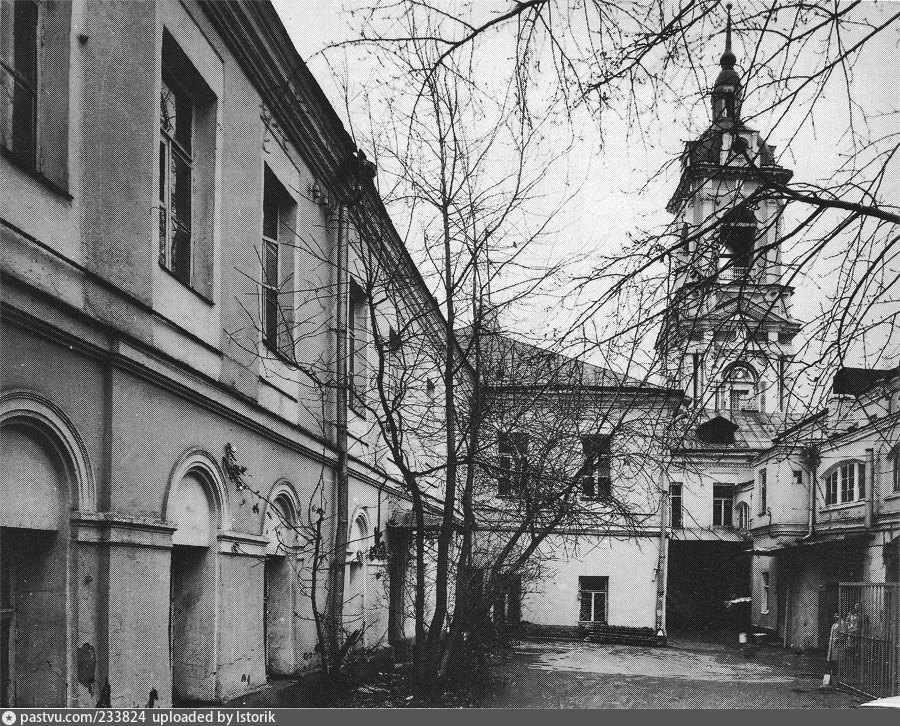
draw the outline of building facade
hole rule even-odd
[[[269,3],[125,2],[1,0],[0,5],[0,241],[2,296],[0,535],[0,690],[1,705],[128,707],[228,700],[317,663],[310,590],[319,575],[308,544],[320,518],[326,544],[345,518],[348,538],[343,618],[348,632],[361,631],[360,647],[375,648],[408,635],[402,587],[391,584],[384,552],[409,506],[361,397],[368,390],[377,334],[366,311],[360,256],[368,244],[359,219],[377,220],[380,246],[405,271],[404,314],[440,328],[443,319],[392,229],[370,183],[355,189],[347,161],[361,158]],[[347,505],[336,513],[341,443],[336,347],[346,334],[350,399],[346,417]],[[388,300],[379,311],[386,324],[402,314]],[[339,325],[337,300],[345,293],[350,315]],[[349,249],[347,264],[338,258],[342,234]]]
[[[523,528],[540,532],[553,520],[515,584],[513,612],[506,602],[506,619],[520,620],[526,632],[584,637],[586,633],[609,639],[636,637],[655,642],[659,632],[665,633],[664,599],[666,538],[663,488],[666,431],[683,394],[527,344],[489,328],[480,337],[485,383],[483,442],[487,455],[478,496],[482,553],[487,563],[513,536],[522,535],[518,547],[526,548],[533,535],[523,535]]]

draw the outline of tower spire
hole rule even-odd
[[[713,120],[717,122],[729,122],[737,125],[740,112],[742,86],[740,77],[734,67],[736,63],[736,57],[732,50],[732,25],[731,12],[732,4],[728,2],[727,6],[726,42],[725,49],[720,59],[721,68],[712,92]]]
[[[733,68],[736,62],[736,57],[732,51],[732,24],[731,13],[732,5],[730,2],[726,5],[727,10],[726,41],[725,50],[720,59],[720,64],[722,68]]]

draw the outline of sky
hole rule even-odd
[[[709,123],[705,109],[696,107],[691,118],[685,118],[685,109],[672,107],[672,123],[659,125],[647,137],[639,138],[634,129],[614,118],[607,119],[601,130],[588,123],[578,125],[580,138],[570,158],[546,178],[547,195],[556,199],[575,189],[575,193],[554,229],[553,245],[562,252],[568,248],[604,251],[614,249],[631,235],[668,223],[670,217],[663,207],[677,184],[677,165],[671,165],[663,174],[656,174],[681,153],[685,141]],[[354,126],[354,115],[364,113],[363,105],[352,94],[348,104],[340,88],[342,81],[351,88],[367,90],[375,69],[333,49],[323,53],[330,45],[353,37],[365,4],[359,0],[272,0],[295,45],[349,129]],[[827,178],[841,161],[840,153],[847,122],[847,111],[843,93],[826,94],[815,119],[789,114],[771,134],[764,116],[753,124],[783,154],[779,162],[795,171],[794,181],[816,182]],[[852,97],[864,106],[867,119],[875,125],[897,124],[897,115],[886,119],[878,115],[900,108],[900,61],[897,29],[881,35],[858,60],[851,83]],[[794,316],[801,321],[812,319],[824,303],[822,289],[831,284],[814,270],[800,279],[793,302]],[[712,44],[699,61],[710,86],[717,71],[722,45]],[[863,4],[861,11],[868,17],[886,17],[900,9],[900,2]],[[533,313],[511,322],[523,332],[538,335],[553,328],[544,318],[535,330]],[[509,8],[508,1],[476,0],[475,7],[486,15]],[[740,70],[751,41],[737,35],[734,44]],[[896,174],[886,182],[890,198],[900,201],[900,178]],[[792,136],[788,147],[780,134]]]

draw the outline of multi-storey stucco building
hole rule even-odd
[[[363,402],[381,332],[402,347],[397,331],[427,336],[444,323],[400,243],[370,183],[348,172],[364,164],[331,106],[297,54],[270,3],[1,0],[0,13],[0,254],[2,258],[0,549],[2,705],[37,706],[91,705],[134,706],[229,699],[315,664],[315,632],[309,615],[310,556],[300,543],[303,526],[325,516],[325,539],[344,518],[349,532],[344,618],[348,631],[361,629],[367,648],[402,640],[407,632],[402,585],[388,574],[383,545],[402,540],[405,499]],[[368,224],[379,229],[378,248],[400,275],[374,315],[363,270]],[[346,329],[350,404],[346,413],[347,510],[335,511],[341,473],[341,386],[335,347]],[[346,295],[348,314],[340,324],[336,300]],[[348,249],[346,265],[338,255],[342,234]]]
[[[569,636],[590,631],[603,638],[655,640],[665,632],[664,603],[666,535],[664,528],[663,480],[668,426],[683,396],[680,391],[664,388],[527,344],[488,326],[479,336],[484,381],[482,438],[487,457],[478,494],[480,541],[487,562],[528,523],[527,529],[539,532],[548,520],[556,522],[537,548],[509,594],[500,598],[507,620],[521,620],[527,631]],[[519,547],[527,547],[531,534],[519,538]]]

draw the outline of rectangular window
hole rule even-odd
[[[38,2],[26,0],[0,0],[0,140],[4,149],[23,165],[34,169],[37,165],[37,126],[39,23],[40,15]]]
[[[582,483],[582,496],[586,499],[608,499],[611,495],[611,468],[610,464],[611,452],[611,439],[609,435],[596,434],[581,437],[584,461]]]
[[[803,474],[802,470],[792,470],[793,477],[796,484],[802,486],[804,482],[803,481]]]
[[[212,302],[215,258],[215,200],[216,144],[218,125],[216,96],[168,31],[163,29],[159,106],[158,191],[158,207],[159,265],[181,283],[194,291],[208,302]]]
[[[579,576],[580,622],[596,622],[607,623],[608,576]]]
[[[826,505],[831,505],[838,502],[838,488],[839,474],[838,470],[834,470],[826,479],[825,502]]]
[[[761,613],[765,614],[769,612],[770,580],[770,576],[769,572],[763,572],[761,575],[762,582],[761,593]]]
[[[749,530],[749,522],[750,518],[749,511],[749,507],[744,501],[737,506],[738,518],[738,526],[740,530],[745,531]]]
[[[713,490],[713,526],[732,527],[733,500],[733,495],[731,487],[722,485],[714,485]]]
[[[764,468],[758,472],[759,484],[759,499],[760,503],[759,512],[760,515],[765,515],[767,511],[767,470]]]
[[[826,479],[826,489],[825,504],[849,503],[864,499],[866,492],[865,480],[866,474],[866,464],[859,462],[852,462],[842,465],[831,472]]]
[[[160,264],[188,287],[192,285],[192,234],[193,180],[193,124],[194,108],[191,96],[165,68],[162,75],[160,106],[159,192],[159,212]]]
[[[351,280],[350,286],[347,333],[347,372],[350,389],[350,408],[360,415],[364,415],[365,407],[365,398],[368,386],[367,346],[368,340],[368,311],[367,298],[361,286]]]
[[[855,467],[852,465],[845,465],[840,468],[840,480],[841,502],[849,502],[855,500]]]
[[[267,166],[264,177],[262,221],[262,246],[261,250],[262,274],[262,303],[261,320],[263,341],[269,349],[292,359],[293,341],[292,335],[293,307],[293,291],[290,286],[293,259],[291,254],[292,248],[285,243],[290,231],[288,227],[294,201]]]
[[[498,440],[498,496],[511,496],[523,484],[522,479],[527,469],[528,443],[528,434],[521,432],[500,432]]]
[[[900,492],[900,452],[895,448],[894,453],[892,474],[893,486],[893,492],[895,493]]]
[[[682,483],[671,483],[670,486],[671,525],[672,529],[679,529],[683,527],[682,494]]]

